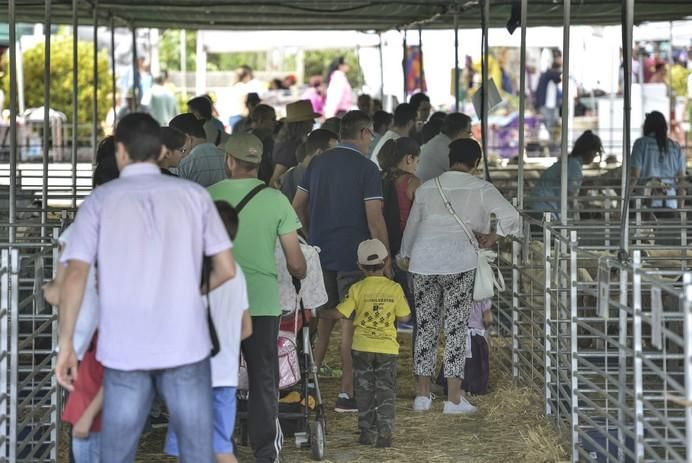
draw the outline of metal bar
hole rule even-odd
[[[460,112],[460,90],[459,81],[460,77],[459,62],[459,35],[458,16],[458,12],[455,11],[454,16],[454,80],[455,102],[455,112]]]
[[[45,0],[44,35],[45,42],[44,49],[44,92],[43,145],[42,168],[42,186],[41,237],[44,238],[48,235],[47,219],[48,221],[48,181],[51,127],[50,120],[50,100],[51,94],[50,90],[51,74],[50,68],[51,66],[51,0]]]
[[[135,105],[135,109],[139,106],[141,95],[139,95],[139,83],[140,83],[138,67],[137,40],[137,31],[136,27],[132,26],[132,55],[133,89],[133,93]]]
[[[518,160],[517,175],[518,179],[517,188],[518,206],[521,211],[524,207],[524,166],[525,144],[525,120],[526,98],[526,45],[527,23],[527,0],[521,0],[521,33],[520,56],[519,112],[518,155]]]
[[[73,63],[72,76],[72,148],[71,152],[72,186],[71,192],[72,196],[72,207],[76,209],[77,183],[77,160],[78,138],[78,54],[78,4],[79,0],[72,0],[72,20],[73,48],[72,65]]]
[[[551,357],[550,354],[552,346],[551,343],[551,294],[550,290],[551,286],[552,267],[551,262],[551,228],[547,225],[544,229],[544,289],[545,287],[544,296],[544,357],[543,361],[544,365],[544,383],[545,405],[545,412],[547,416],[553,415],[551,406],[552,396],[550,386]],[[545,219],[546,223],[550,224],[550,214],[546,212]]]
[[[623,148],[621,172],[622,172],[621,182],[623,201],[622,206],[620,236],[620,258],[622,259],[627,255],[629,247],[629,210],[630,186],[629,163],[630,156],[631,118],[631,65],[632,42],[634,11],[634,0],[625,0],[623,3],[623,20],[622,30],[623,44],[622,42],[624,72],[623,76],[624,80],[623,109]]]
[[[519,352],[519,306],[520,304],[518,295],[520,290],[520,282],[521,274],[517,264],[520,262],[521,244],[517,241],[513,241],[512,244],[512,363],[512,375],[513,383],[516,385],[519,379],[518,350]],[[515,203],[516,206],[516,198]]]
[[[4,372],[0,375],[0,404],[2,404],[0,416],[0,424],[4,430],[7,416],[9,398],[8,383],[8,375],[4,373],[8,371],[8,357],[7,353],[9,349],[8,327],[9,323],[9,280],[10,276],[9,261],[9,251],[3,248],[0,252],[0,265],[4,271],[0,275],[0,370]],[[0,443],[0,459],[7,455],[7,440],[3,439]],[[10,418],[13,412],[9,409]]]
[[[427,90],[425,87],[425,76],[423,64],[423,51],[422,30],[422,26],[419,25],[418,29],[419,47],[419,56],[420,80],[420,92],[426,92]]]
[[[96,160],[95,153],[98,141],[99,118],[98,117],[98,85],[99,81],[98,64],[98,0],[94,0],[93,7],[93,87],[93,106],[92,125],[93,123],[92,145],[93,149],[92,154],[92,164],[95,164]]]
[[[407,57],[408,53],[407,46],[407,31],[408,30],[404,29],[403,34],[403,57],[402,61],[403,79],[403,97],[402,102],[406,102],[407,98]]]
[[[52,458],[57,462],[57,451],[60,447],[61,434],[60,430],[61,422],[59,419],[59,413],[62,409],[61,404],[62,395],[55,375],[53,373],[51,384],[52,397],[51,401],[54,405],[54,409],[51,415],[51,421],[57,424],[51,434],[51,441],[55,442],[55,446],[51,451]],[[57,307],[51,307],[53,315],[52,344],[53,353],[58,345],[58,312]],[[59,263],[59,247],[55,246],[52,252],[52,267],[51,278],[55,277]],[[56,243],[60,233],[60,227],[53,227],[53,237]],[[57,355],[52,355],[51,371],[55,371],[57,359]]]
[[[579,444],[578,428],[579,424],[578,401],[577,391],[578,389],[578,361],[577,357],[578,343],[578,333],[576,319],[578,315],[577,282],[577,261],[578,243],[576,231],[571,231],[570,236],[570,273],[571,277],[570,286],[570,374],[571,378],[570,391],[570,397],[571,405],[570,410],[571,422],[570,430],[572,454],[572,461],[577,463],[577,448]]]
[[[563,0],[563,59],[562,82],[562,106],[561,129],[561,176],[560,215],[562,225],[567,225],[568,199],[568,149],[569,127],[569,100],[570,50],[571,5],[571,0]]]
[[[483,0],[482,11],[482,61],[481,112],[481,129],[484,177],[486,181],[491,181],[488,160],[488,115],[489,111],[488,92],[488,81],[489,77],[488,66],[489,53],[488,38],[488,25],[490,13],[490,0]]]
[[[16,15],[15,0],[8,0],[8,7],[10,68],[9,72],[10,76],[10,157],[9,219],[9,224],[12,225],[16,223],[16,214],[17,166],[17,60]],[[10,244],[16,242],[16,229],[10,226],[9,235]]]
[[[10,284],[9,289],[10,337],[9,352],[10,350],[10,369],[9,373],[10,391],[9,412],[10,416],[9,425],[9,462],[16,462],[17,440],[17,423],[18,419],[17,414],[18,392],[17,384],[18,382],[18,361],[19,357],[17,352],[19,323],[17,315],[18,299],[19,258],[17,249],[11,249],[9,266],[10,270],[9,281]],[[11,18],[14,22],[14,0],[10,0],[12,6],[11,11],[12,13]]]
[[[641,275],[637,271],[641,265],[641,251],[637,250],[633,253],[632,292],[632,301],[634,313],[633,320],[633,342],[634,354],[633,358],[634,378],[634,413],[635,419],[634,423],[635,441],[635,452],[638,461],[644,457],[643,440],[644,440],[643,405],[642,401],[643,393],[643,376],[642,353],[642,324],[641,283]]]
[[[379,64],[380,86],[380,100],[383,105],[384,103],[384,72],[383,49],[383,45],[382,34],[380,31],[378,34],[379,41],[378,46]]]
[[[682,304],[684,316],[684,353],[685,399],[688,404],[692,403],[692,272],[685,272],[683,279],[683,291],[684,299]],[[685,407],[685,446],[687,458],[692,457],[692,407]]]
[[[112,93],[113,122],[113,129],[117,123],[117,101],[116,78],[116,68],[115,45],[115,19],[111,15],[110,28],[110,39],[111,69]]]

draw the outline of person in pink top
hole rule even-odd
[[[156,392],[163,397],[170,413],[170,425],[180,439],[181,461],[213,461],[213,426],[210,357],[212,346],[206,312],[200,292],[203,256],[211,256],[212,268],[205,289],[212,290],[234,277],[236,270],[229,237],[208,192],[194,182],[162,175],[156,163],[163,150],[159,124],[148,114],[134,113],[122,118],[115,131],[116,162],[121,176],[94,190],[81,205],[72,226],[71,240],[60,259],[67,264],[59,300],[59,350],[56,367],[58,383],[70,391],[83,372],[78,369],[73,337],[90,266],[96,265],[100,314],[97,359],[105,367],[101,449],[102,463],[134,462],[140,436]]]
[[[344,56],[340,56],[331,63],[328,69],[326,82],[327,86],[327,94],[324,109],[324,114],[325,118],[340,116],[349,111],[353,105],[353,91],[346,74],[350,68],[345,61]]]
[[[326,95],[324,93],[323,84],[323,80],[321,76],[312,76],[309,81],[309,86],[301,96],[301,99],[305,99],[310,100],[314,112],[322,114],[324,111],[324,107]]]

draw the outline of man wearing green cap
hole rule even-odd
[[[262,142],[254,135],[247,133],[231,134],[225,145],[226,167],[232,178],[221,181],[208,188],[213,199],[226,201],[236,208],[239,214],[239,228],[234,244],[234,254],[246,277],[251,317],[253,324],[253,334],[242,342],[242,351],[247,364],[249,384],[248,418],[250,439],[257,462],[267,463],[276,461],[282,445],[282,437],[278,419],[278,362],[277,341],[281,311],[274,251],[277,237],[281,243],[291,275],[300,279],[304,278],[306,270],[305,259],[300,249],[297,232],[301,228],[301,224],[292,206],[280,191],[270,188],[257,178],[263,150]]]

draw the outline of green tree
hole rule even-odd
[[[72,36],[59,34],[51,40],[51,51],[50,108],[65,113],[69,120],[72,114],[72,81],[73,57]],[[93,43],[84,41],[78,41],[78,121],[79,125],[92,123],[94,90],[93,67]],[[44,106],[44,89],[45,47],[43,43],[25,51],[23,55],[24,88],[25,104],[27,108]],[[111,108],[112,82],[109,61],[107,52],[101,50],[98,54],[98,120],[103,121]],[[7,95],[9,92],[9,73],[2,76],[2,87]]]
[[[159,57],[162,69],[176,71],[180,70],[180,29],[165,29],[161,35],[159,50]],[[188,72],[196,70],[196,35],[195,31],[187,31],[185,36],[186,54],[186,64]]]

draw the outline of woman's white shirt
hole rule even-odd
[[[416,195],[403,237],[400,256],[410,258],[409,269],[411,273],[426,275],[440,275],[457,274],[473,270],[477,267],[477,254],[467,235],[446,208],[433,178],[416,190]],[[518,212],[492,184],[466,173],[455,171],[449,171],[439,176],[441,185],[459,218],[474,232],[486,234],[490,231],[491,214],[497,217],[497,234],[501,236],[517,234],[520,230],[520,221]]]

